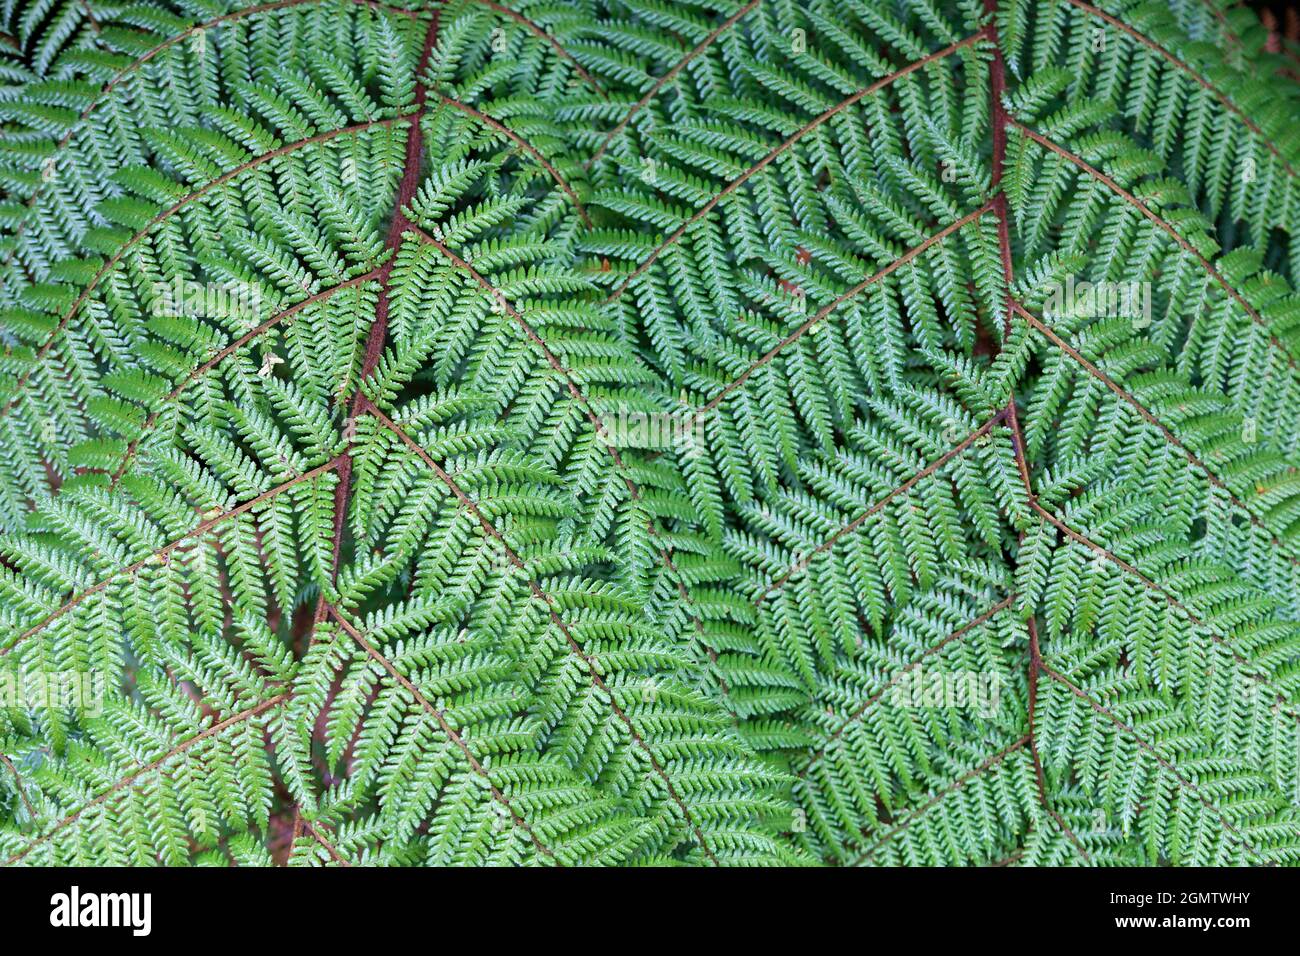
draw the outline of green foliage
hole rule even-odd
[[[1249,11],[1212,2],[1129,3],[583,0],[571,3],[158,0],[49,3],[1,9],[0,274],[0,858],[9,864],[1272,865],[1300,862],[1300,480],[1300,305],[1298,96]]]

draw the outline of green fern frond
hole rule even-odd
[[[1296,88],[1261,24],[1225,3],[783,0],[533,0],[48,3],[0,9],[0,442],[0,858],[10,865],[1289,865],[1300,861],[1299,485],[1295,479],[1300,343]]]

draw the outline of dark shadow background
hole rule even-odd
[[[1256,11],[1270,31],[1285,37],[1293,42],[1300,43],[1300,3],[1292,2],[1279,2],[1279,0],[1249,0],[1244,5]]]

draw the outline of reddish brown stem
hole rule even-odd
[[[379,289],[374,318],[367,335],[360,373],[361,383],[370,376],[378,365],[386,343],[390,304],[390,283],[391,273],[403,234],[412,226],[404,211],[414,197],[419,185],[424,142],[420,121],[429,95],[424,80],[438,37],[440,10],[434,9],[416,70],[414,121],[408,131],[403,169],[394,200],[394,212],[386,240],[389,259],[378,273]],[[346,517],[352,491],[351,478],[353,460],[350,447],[342,454],[338,469],[339,481],[335,488],[331,577],[336,579],[340,562]],[[351,398],[349,417],[356,418],[363,398],[362,384],[358,385]],[[316,613],[317,622],[323,617],[325,596],[323,592]]]

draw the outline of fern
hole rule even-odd
[[[738,2],[285,0],[261,5],[161,0],[5,8],[0,276],[0,555],[0,858],[9,864],[1274,865],[1300,861],[1299,485],[1295,473],[1300,347],[1296,87],[1250,12],[1213,3]]]

